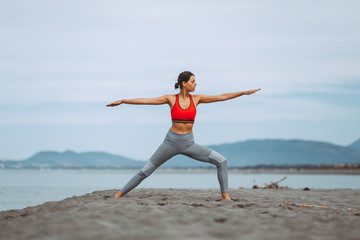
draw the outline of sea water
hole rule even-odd
[[[12,209],[21,209],[30,206],[38,205],[48,201],[57,201],[68,197],[77,196],[99,190],[114,189],[119,189],[139,170],[0,170],[0,211]],[[360,189],[360,175],[322,174],[293,174],[243,173],[238,173],[229,171],[229,188],[251,188],[255,184],[261,187],[272,182],[280,181],[284,176],[288,177],[278,185],[296,189],[301,189],[307,187],[313,189],[337,189],[341,188],[356,189]],[[217,178],[215,169],[203,171],[157,171],[139,185],[138,188],[182,188],[215,189],[220,187]]]

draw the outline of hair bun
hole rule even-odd
[[[180,76],[179,74],[176,84],[175,82],[175,89],[178,89],[180,87],[182,90],[182,83],[185,82],[185,83],[188,82],[191,76],[194,76],[194,74],[189,71],[185,71],[181,73],[180,72]]]

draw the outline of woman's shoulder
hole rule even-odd
[[[168,99],[170,99],[176,98],[176,96],[178,94],[168,94],[166,95],[161,96]]]
[[[194,99],[199,99],[202,97],[200,96],[204,96],[200,94],[196,94],[192,95],[191,93],[191,97]]]
[[[166,98],[166,99],[172,109],[173,104],[174,105],[176,101],[176,95],[178,94],[169,94],[161,96],[165,98]]]
[[[190,96],[192,97],[195,107],[196,106],[199,104],[199,103],[201,96],[204,96],[199,94],[195,94]]]

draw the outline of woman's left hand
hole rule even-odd
[[[257,88],[259,89],[246,91],[244,93],[245,95],[249,95],[261,90],[261,88]]]

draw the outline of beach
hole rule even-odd
[[[122,198],[113,198],[118,190],[111,190],[97,191],[80,196],[74,196],[60,201],[48,202],[34,207],[30,207],[19,210],[9,210],[0,212],[0,239],[110,239],[259,239],[359,239],[360,233],[360,190],[344,189],[321,190],[283,189],[231,189],[230,193],[234,201],[221,201],[218,189],[135,189]]]

